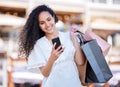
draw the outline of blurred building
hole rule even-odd
[[[57,25],[56,25],[58,29],[62,31],[66,31],[71,25],[78,25],[82,32],[83,32],[87,29],[91,29],[98,35],[107,41],[112,45],[112,49],[111,49],[108,57],[109,57],[108,61],[112,63],[116,62],[120,63],[120,41],[119,43],[120,35],[120,0],[75,0],[77,1],[71,0],[0,0],[0,37],[4,42],[4,48],[0,50],[1,53],[5,53],[9,56],[14,59],[17,59],[16,53],[17,51],[17,46],[18,48],[16,41],[18,38],[19,33],[23,26],[28,16],[32,9],[41,4],[45,4],[53,8],[57,15],[60,21],[59,21]],[[120,70],[120,69],[117,68],[116,70]]]
[[[82,24],[84,31],[88,28],[94,29],[95,32],[100,35],[104,38],[106,39],[106,37],[110,34],[119,30],[120,30],[120,7],[119,9],[120,1],[118,0],[80,0],[76,1],[70,0],[49,0],[12,0],[1,0],[0,3],[0,29],[4,34],[7,31],[12,32],[10,31],[17,30],[18,28],[18,32],[20,29],[24,24],[27,17],[31,10],[38,5],[42,4],[46,4],[50,6],[50,7],[54,9],[60,21],[64,22],[65,24],[65,26],[75,23],[76,24]],[[96,32],[100,31],[99,32],[99,33]],[[103,31],[105,32],[102,32]]]

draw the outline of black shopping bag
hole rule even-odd
[[[101,50],[101,49],[98,44],[96,40],[95,39],[88,41],[84,41],[84,44],[81,45],[81,48],[87,60],[86,74],[85,81],[87,83],[102,83],[107,82],[111,77],[112,79],[113,74],[112,76],[111,70],[110,70],[108,65]]]

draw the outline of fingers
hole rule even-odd
[[[64,50],[64,48],[59,48],[61,49],[58,49],[56,53],[57,57],[59,57]]]
[[[61,45],[55,50],[58,51],[62,49],[62,45]]]
[[[60,54],[64,51],[64,50],[63,46],[62,45],[60,46],[56,49],[59,55]]]
[[[78,29],[74,28],[69,29],[72,31],[70,32],[74,32],[74,33],[78,31]]]
[[[53,53],[58,57],[64,50],[63,46],[61,44],[56,50],[55,48],[56,42],[53,46]]]
[[[56,44],[55,42],[53,45],[53,50],[55,48]]]

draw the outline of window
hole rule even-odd
[[[107,0],[92,0],[92,2],[99,3],[107,3]]]
[[[113,0],[113,4],[120,4],[120,0]]]

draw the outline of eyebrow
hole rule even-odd
[[[49,16],[45,19],[48,19],[52,17]],[[43,21],[38,21],[41,22],[45,22]]]

